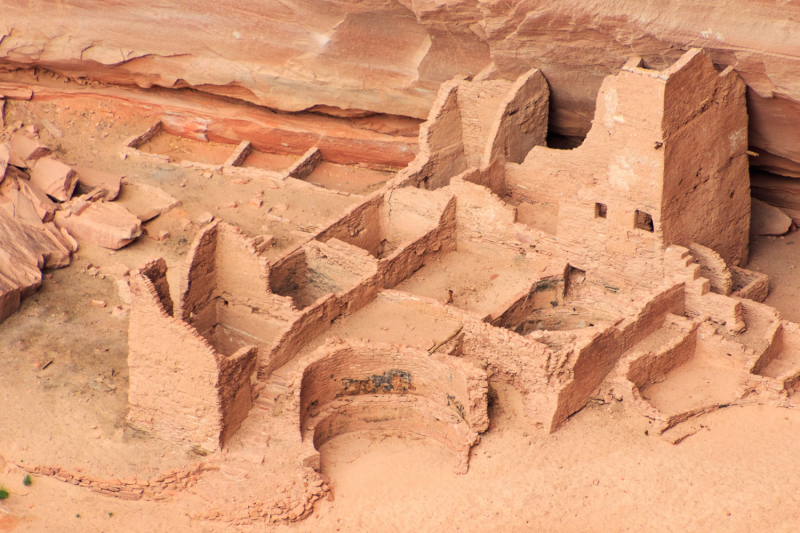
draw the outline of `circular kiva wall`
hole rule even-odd
[[[341,434],[364,430],[389,430],[413,433],[435,439],[451,449],[458,456],[456,471],[466,472],[469,449],[477,441],[478,433],[485,430],[488,424],[486,411],[488,386],[485,373],[466,360],[444,355],[430,355],[414,348],[381,344],[352,342],[322,347],[304,368],[301,383],[300,413],[301,431],[304,439],[311,438],[316,449]]]

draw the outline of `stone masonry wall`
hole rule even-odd
[[[131,292],[132,298],[129,329],[129,409],[128,420],[134,425],[171,441],[199,445],[211,450],[219,449],[219,436],[222,429],[221,403],[217,393],[218,370],[213,348],[188,324],[166,314],[150,281],[140,274],[131,275]]]
[[[411,347],[359,342],[354,342],[323,347],[308,360],[303,362],[304,369],[301,386],[300,415],[301,426],[305,427],[308,418],[315,416],[330,403],[340,398],[362,395],[383,394],[422,396],[454,411],[472,428],[483,432],[487,427],[486,401],[487,387],[480,385],[481,380],[485,380],[485,374],[465,360],[444,355],[432,355]]]
[[[214,301],[216,285],[216,268],[217,224],[204,228],[196,237],[187,255],[187,259],[181,272],[180,305],[181,318],[196,329],[205,338],[210,338],[213,326],[217,323],[216,308]]]
[[[410,186],[431,190],[447,185],[452,177],[466,170],[467,164],[462,137],[461,115],[458,104],[458,81],[452,81],[442,85],[432,107],[427,121],[421,125],[419,135],[420,150],[414,160],[397,176],[400,180]]]
[[[661,326],[667,314],[684,315],[684,293],[682,285],[678,284],[651,297],[636,316],[628,318],[589,340],[583,346],[577,347],[575,363],[571,365],[569,382],[558,395],[558,407],[552,418],[551,432],[557,429],[560,424],[585,404],[589,396],[600,384],[616,363],[622,354]]]
[[[467,166],[477,168],[482,165],[493,123],[504,99],[512,86],[512,82],[504,80],[487,80],[470,82],[464,81],[460,82],[457,89],[458,93],[458,105],[460,113],[462,137]]]
[[[745,84],[730,66],[721,73],[716,71],[709,57],[702,50],[695,49],[688,52],[664,73],[667,77],[664,96],[663,137],[664,163],[663,226],[665,243],[687,246],[694,242],[715,250],[729,264],[742,267],[747,260],[750,207],[748,155],[748,119],[745,101]]]
[[[384,195],[379,191],[365,198],[363,202],[353,207],[336,222],[317,235],[316,239],[325,242],[332,237],[366,250],[377,257],[385,232],[383,228],[379,211],[384,202]]]

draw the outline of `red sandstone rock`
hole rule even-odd
[[[272,247],[274,243],[274,237],[271,235],[263,235],[255,237],[253,243],[255,248],[258,253],[262,253]]]
[[[50,222],[41,228],[22,223],[7,213],[5,209],[0,209],[0,233],[3,237],[2,253],[0,253],[0,322],[17,310],[22,299],[33,293],[41,283],[41,267],[56,268],[68,265],[73,249],[70,242]]]
[[[207,224],[211,223],[214,219],[214,217],[211,213],[207,212],[206,212],[202,214],[196,220],[198,224]]]
[[[579,0],[516,2],[394,2],[377,4],[306,2],[301,10],[289,10],[279,3],[252,4],[245,10],[219,10],[202,1],[193,6],[196,28],[167,23],[154,28],[149,17],[156,2],[149,0],[140,4],[123,3],[106,6],[101,13],[82,5],[52,20],[33,16],[24,4],[6,6],[6,17],[15,24],[4,32],[2,60],[16,66],[44,66],[66,75],[87,77],[110,83],[190,87],[286,111],[309,110],[357,119],[376,112],[425,118],[439,84],[457,74],[476,75],[494,60],[498,75],[510,80],[534,66],[543,70],[553,92],[553,124],[559,134],[584,135],[589,129],[597,90],[604,76],[618,72],[628,58],[637,54],[660,69],[691,45],[708,49],[719,64],[733,64],[749,86],[752,144],[775,156],[770,166],[800,174],[800,87],[797,74],[800,57],[796,21],[800,8],[793,3],[774,5],[731,0],[719,5],[684,0],[668,0],[657,5],[606,0],[590,3]],[[82,27],[80,40],[66,38],[74,27]],[[6,85],[0,95],[23,89]],[[216,27],[219,31],[209,34],[204,27]],[[242,39],[230,38],[235,30]],[[373,127],[381,127],[377,116]]]
[[[10,156],[10,152],[8,144],[0,144],[0,183],[4,179]],[[2,110],[0,107],[0,113]]]
[[[151,239],[158,242],[162,242],[166,240],[170,237],[170,233],[165,230],[161,230],[156,233],[147,232],[147,236]]]
[[[54,123],[49,120],[45,118],[46,119],[42,119],[42,124],[45,128],[53,137],[58,138],[63,137],[63,133]]]
[[[116,199],[120,191],[122,175],[102,171],[85,167],[73,167],[78,176],[77,190],[79,194],[85,194],[98,187],[104,190],[105,194],[104,198],[109,201]]]
[[[144,223],[164,213],[181,204],[181,200],[174,197],[159,187],[154,186],[142,183],[127,181],[122,188],[122,197],[116,201],[123,205]]]
[[[65,229],[78,240],[115,250],[127,245],[141,234],[141,221],[121,205],[114,203],[96,202],[91,204],[79,215],[75,215],[68,212],[60,211],[56,213],[54,221],[60,227]]]
[[[30,100],[33,94],[30,88],[26,87],[25,85],[12,83],[4,83],[0,88],[0,96],[1,96],[7,99],[20,100]]]
[[[782,235],[789,231],[792,222],[792,218],[779,208],[765,203],[755,198],[752,198],[750,233],[753,235]]]
[[[38,137],[27,135],[21,132],[17,132],[10,138],[10,156],[9,163],[19,167],[29,167],[34,165],[37,160],[50,154],[51,150],[39,143]]]
[[[3,205],[11,214],[30,224],[41,227],[41,222],[47,222],[51,221],[56,210],[55,204],[35,185],[28,180],[28,176],[14,167],[10,167],[7,171],[6,179],[0,183],[0,195],[6,201]]]
[[[48,195],[55,199],[63,202],[70,199],[77,182],[77,174],[72,168],[50,157],[46,157],[37,161],[31,172],[31,182],[37,186]]]

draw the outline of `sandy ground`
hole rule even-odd
[[[519,395],[510,387],[494,384],[491,429],[474,449],[468,475],[454,476],[452,454],[433,441],[406,436],[370,433],[343,435],[322,448],[323,472],[335,481],[335,502],[321,502],[312,517],[296,525],[244,527],[244,531],[603,531],[793,531],[800,520],[800,457],[795,452],[800,429],[800,412],[767,407],[731,407],[701,418],[702,430],[676,446],[649,434],[649,420],[619,403],[592,402],[552,435],[528,426],[523,417]],[[276,236],[275,256],[302,237],[304,225],[321,224],[344,210],[354,200],[328,193],[266,188],[257,182],[235,183],[222,176],[204,177],[200,171],[116,157],[121,140],[146,129],[149,120],[120,105],[104,105],[75,98],[69,103],[8,103],[6,123],[47,115],[64,133],[64,138],[41,137],[64,161],[124,173],[128,179],[158,186],[183,201],[183,205],[147,224],[152,233],[166,228],[172,236],[162,243],[144,237],[117,253],[84,244],[70,267],[50,272],[40,291],[0,328],[0,458],[0,483],[11,490],[10,498],[0,501],[0,532],[77,531],[183,532],[231,531],[220,524],[191,521],[188,514],[206,507],[214,496],[214,485],[203,486],[203,494],[184,494],[167,503],[110,499],[50,478],[34,478],[31,487],[22,486],[23,473],[4,462],[13,460],[83,468],[97,475],[145,474],[190,463],[199,459],[183,449],[140,435],[125,426],[127,383],[127,316],[111,316],[112,308],[122,305],[109,267],[118,262],[132,268],[150,257],[163,256],[168,262],[173,293],[177,290],[175,274],[198,227],[193,221],[204,211],[239,225],[250,235],[268,233]],[[778,238],[757,238],[752,241],[749,267],[770,275],[772,290],[766,303],[778,309],[786,320],[800,321],[800,233]],[[383,336],[427,343],[451,331],[453,324],[430,323],[424,331],[370,329],[358,314],[335,326],[343,336]],[[264,206],[257,208],[247,204],[257,189],[265,190]],[[390,315],[398,310],[375,306],[374,312]],[[265,216],[275,207],[283,222]],[[105,300],[106,308],[92,307],[91,300]],[[190,145],[174,143],[180,151]]]
[[[750,240],[750,258],[747,268],[767,274],[770,278],[770,293],[764,303],[777,309],[785,320],[800,322],[800,232],[796,231],[780,237],[755,237]]]

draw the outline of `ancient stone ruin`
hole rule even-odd
[[[132,438],[156,458],[138,473],[126,476],[38,453],[23,461],[0,443],[0,474],[19,469],[122,500],[173,502],[178,494],[203,494],[204,503],[186,511],[193,523],[249,525],[294,522],[313,516],[338,483],[325,472],[325,447],[340,437],[367,432],[421,437],[450,451],[453,473],[470,478],[470,463],[497,422],[498,388],[519,393],[523,425],[546,436],[561,432],[571,417],[589,405],[620,403],[648,421],[648,438],[677,445],[698,431],[698,421],[725,407],[800,408],[800,326],[764,302],[770,293],[769,276],[749,266],[751,235],[782,234],[797,227],[796,213],[764,176],[764,202],[750,197],[753,124],[745,76],[717,55],[689,47],[661,63],[633,55],[601,81],[586,136],[556,134],[552,125],[570,122],[553,97],[551,76],[539,69],[502,66],[507,56],[469,76],[459,72],[439,86],[424,122],[400,114],[377,117],[320,104],[327,113],[286,115],[233,102],[242,86],[233,86],[209,107],[197,92],[176,98],[165,90],[127,91],[99,48],[97,82],[75,84],[66,68],[6,72],[0,81],[6,124],[0,144],[0,321],[7,355],[28,341],[12,333],[37,318],[38,296],[56,298],[73,269],[108,282],[110,296],[66,303],[64,314],[103,313],[90,340],[99,346],[112,337],[125,347],[122,363],[99,383],[125,383],[116,424],[120,455],[134,454]],[[136,123],[109,112],[106,125],[82,133],[110,147],[90,157],[67,144],[72,123],[55,124],[47,109],[101,109],[107,101],[135,111]],[[157,447],[189,453],[165,471]],[[59,367],[61,355],[43,354],[37,372]],[[794,168],[789,158],[772,154],[767,169]],[[246,99],[266,106],[270,97],[251,88]],[[421,107],[410,98],[399,107]]]

